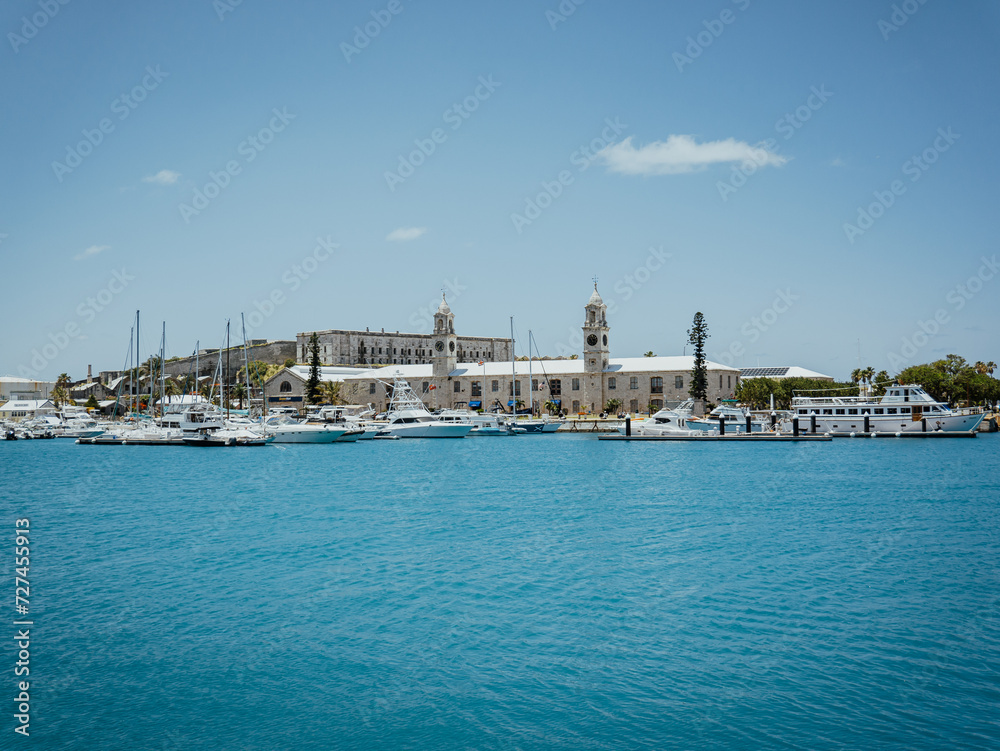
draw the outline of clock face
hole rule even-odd
[[[455,348],[455,344],[452,340],[452,342],[449,342],[449,350],[452,352],[454,352]]]
[[[444,342],[440,341],[439,341],[434,344],[436,351],[443,351],[444,347]]]
[[[595,346],[598,342],[598,338],[596,334],[592,334],[587,337],[587,343],[591,346]]]

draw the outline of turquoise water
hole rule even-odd
[[[194,448],[76,446],[64,441],[0,442],[0,511],[11,538],[2,545],[2,570],[13,597],[13,518],[30,517],[32,546],[31,739],[15,736],[6,710],[0,748],[103,749],[320,749],[343,748],[656,749],[997,748],[1000,744],[1000,500],[999,435],[957,440],[843,440],[822,444],[620,444],[562,435],[206,451]],[[14,698],[13,669],[1,668],[0,697]],[[4,637],[3,664],[15,662],[12,639]]]

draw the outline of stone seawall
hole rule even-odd
[[[199,376],[212,376],[216,369],[219,351],[215,350],[208,353],[202,353],[198,358],[192,356],[166,362],[164,370],[168,377],[184,376],[195,371],[196,358],[198,363]],[[271,364],[280,364],[296,357],[296,341],[272,341],[265,344],[247,346],[247,356],[250,362],[259,360]],[[242,366],[244,355],[242,346],[235,346],[228,350],[231,371],[234,375]],[[226,354],[225,349],[223,353],[223,368],[225,368]]]

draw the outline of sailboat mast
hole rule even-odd
[[[229,420],[229,400],[227,396],[230,374],[230,322],[227,318],[226,335],[226,360],[225,375],[222,392],[226,405],[226,416]]]
[[[528,334],[528,373],[529,377],[528,380],[529,402],[529,414],[532,418],[534,417],[533,408],[533,387],[532,376],[531,361],[532,353],[531,342],[532,336],[530,328]]]
[[[135,359],[136,365],[135,373],[136,377],[136,384],[134,408],[137,418],[140,413],[139,405],[140,387],[140,383],[138,382],[139,370],[139,358],[140,346],[139,342],[140,320],[140,313],[137,309],[136,316],[136,325],[135,329],[136,339],[136,355]]]
[[[195,377],[194,384],[195,390],[195,394],[199,394],[200,364],[199,360],[200,350],[200,340],[196,340],[196,358]]]
[[[241,312],[241,323],[243,342],[244,372],[245,370],[244,378],[246,387],[248,404],[247,407],[249,417],[252,398],[250,375],[249,370],[248,349],[245,326],[245,314]]]
[[[165,370],[164,366],[165,362],[165,320],[163,324],[161,339],[160,366],[161,405],[160,416],[162,421],[164,414],[165,404],[164,406],[165,392]]]
[[[510,317],[511,341],[512,375],[511,394],[512,413],[516,421],[516,360],[514,338],[513,316]]]

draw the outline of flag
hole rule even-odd
[[[481,366],[484,365],[484,361],[482,360],[480,360],[477,364]]]
[[[429,388],[429,390],[432,390],[436,389],[436,385],[430,385]]]

